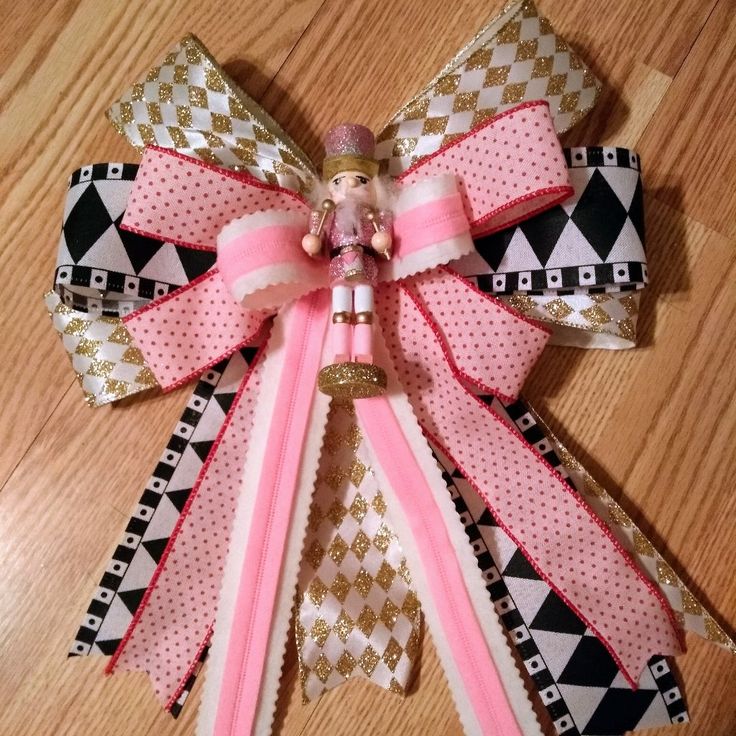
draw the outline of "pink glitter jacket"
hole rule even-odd
[[[332,211],[327,216],[322,232],[323,241],[328,247],[328,253],[332,255],[329,271],[331,285],[347,282],[362,282],[376,285],[378,271],[375,259],[369,251],[371,247],[371,238],[376,229],[367,217],[361,216],[358,226],[345,226]],[[391,218],[389,212],[379,210],[375,221],[380,231],[391,231]],[[310,232],[316,235],[322,215],[318,210],[310,213]],[[365,251],[348,249],[349,246],[362,245]],[[333,253],[340,248],[340,253]],[[367,206],[364,211],[367,215]]]

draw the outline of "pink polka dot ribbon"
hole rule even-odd
[[[530,217],[566,199],[573,194],[562,149],[557,138],[547,101],[540,100],[524,103],[488,120],[447,144],[405,171],[397,180],[404,185],[438,174],[450,172],[457,174],[461,194],[474,237],[498,231]]]
[[[454,280],[454,288],[449,295],[442,288],[439,273],[428,273],[409,280],[399,289],[382,288],[376,300],[384,335],[402,385],[426,436],[440,447],[473,486],[498,521],[542,577],[600,638],[633,688],[648,659],[655,654],[675,654],[682,651],[672,611],[659,590],[645,576],[597,516],[530,444],[513,432],[469,388],[476,386],[506,398],[513,397],[548,337],[546,330],[502,309],[468,283],[446,272],[445,276]],[[610,605],[610,590],[616,603]]]

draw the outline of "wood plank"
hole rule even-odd
[[[684,209],[689,215],[732,239],[736,239],[736,82],[736,14],[733,3],[722,0],[712,14],[673,84],[672,93],[667,96],[641,143],[641,153],[648,160],[658,159],[648,184],[664,190],[659,198],[676,208]]]

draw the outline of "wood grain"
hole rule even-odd
[[[167,736],[193,734],[200,685],[177,723],[159,709],[145,677],[136,673],[104,678],[102,659],[66,659],[65,652],[104,564],[187,396],[187,391],[130,400],[115,408],[87,409],[39,298],[50,285],[66,177],[77,166],[99,160],[136,160],[103,117],[104,108],[137,76],[190,29],[202,38],[237,81],[272,112],[312,156],[318,156],[320,135],[337,120],[356,119],[376,128],[499,9],[498,3],[423,1],[397,3],[324,0],[229,2],[67,0],[17,4],[2,0],[4,27],[0,89],[0,200],[3,366],[0,400],[4,409],[0,440],[0,668],[1,736]],[[526,395],[565,442],[668,555],[675,568],[729,622],[736,623],[735,434],[736,348],[736,143],[735,139],[736,25],[733,0],[588,3],[540,1],[540,6],[606,82],[606,91],[593,114],[565,137],[568,144],[613,143],[638,147],[645,167],[650,285],[643,300],[640,347],[618,352],[548,348],[527,384]],[[300,703],[292,644],[287,656],[276,730],[286,736],[328,734],[461,734],[460,727],[428,632],[411,695],[403,700],[355,680],[306,707]],[[688,653],[678,660],[694,724],[649,734],[732,736],[736,731],[736,658],[690,635]]]

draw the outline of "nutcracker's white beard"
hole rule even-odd
[[[339,229],[345,232],[360,232],[361,224],[364,217],[366,205],[370,204],[370,198],[357,197],[350,192],[346,194],[345,199],[341,202],[337,203],[335,211],[335,223]]]
[[[355,228],[358,232],[364,217],[366,207],[373,207],[379,211],[392,211],[395,198],[395,185],[391,177],[374,177],[368,186],[347,190],[345,197],[342,201],[337,203],[335,214],[337,226],[349,230]]]
[[[374,206],[380,211],[392,211],[396,199],[397,189],[393,178],[389,176],[378,176],[373,178],[367,187],[361,187],[357,190],[349,190],[347,194],[348,199],[354,197],[359,191],[363,195],[365,204]],[[318,179],[312,179],[310,191],[307,196],[314,209],[320,210],[324,199],[333,198],[328,182]]]

